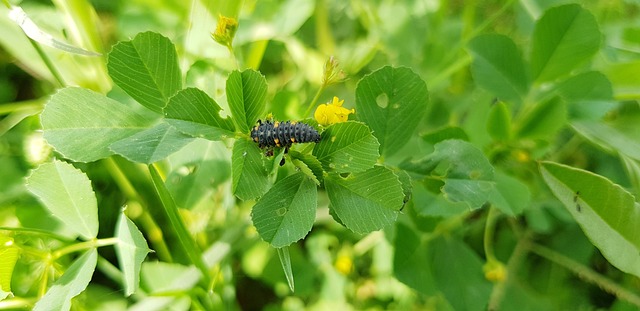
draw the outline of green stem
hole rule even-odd
[[[162,209],[170,221],[171,228],[175,233],[178,238],[179,245],[192,263],[200,270],[203,280],[205,284],[210,284],[211,280],[211,277],[207,267],[202,257],[201,251],[187,229],[179,213],[178,208],[166,187],[158,169],[153,164],[148,166],[155,189],[162,203]]]
[[[70,253],[99,247],[113,245],[118,243],[119,239],[115,237],[110,237],[112,238],[98,239],[92,240],[74,244],[67,246],[53,252],[52,255],[52,260],[55,260],[61,257]]]
[[[0,227],[0,231],[21,232],[23,232],[36,235],[34,234],[45,236],[64,242],[69,243],[71,243],[75,240],[72,240],[66,237],[49,232],[44,230],[32,228],[22,228],[4,227]]]
[[[588,267],[551,249],[537,244],[531,243],[527,246],[532,252],[557,264],[574,273],[586,281],[595,284],[605,291],[616,296],[618,298],[626,301],[640,307],[640,296],[630,291],[609,279],[599,274]]]
[[[484,240],[483,242],[484,246],[485,256],[488,262],[493,261],[497,261],[497,260],[494,254],[493,245],[493,239],[495,232],[495,226],[498,212],[494,206],[492,205],[489,209],[485,226],[484,236]]]
[[[104,160],[104,163],[116,183],[125,196],[130,200],[132,205],[136,203],[140,206],[141,213],[138,217],[132,218],[139,222],[147,234],[147,237],[158,257],[164,261],[172,262],[172,256],[164,240],[162,231],[151,216],[148,210],[143,206],[147,206],[132,184],[127,176],[116,162],[111,157]]]
[[[28,37],[25,32],[25,35],[40,57],[43,61],[45,65],[49,70],[54,78],[57,84],[57,87],[61,87],[66,86],[66,84],[64,80],[49,58],[42,49],[38,43],[29,37]]]
[[[333,37],[329,23],[328,18],[327,6],[324,0],[319,0],[316,2],[315,13],[315,30],[317,41],[317,45],[321,51],[327,55],[333,55],[335,50],[335,41]]]
[[[309,105],[304,114],[302,115],[304,119],[305,118],[308,117],[313,108],[316,106],[316,102],[317,102],[321,94],[324,90],[326,86],[327,85],[323,84],[321,86],[316,93],[314,97],[309,104]]]
[[[493,287],[488,304],[487,310],[499,310],[500,304],[505,292],[506,286],[510,280],[511,275],[515,275],[519,268],[522,261],[525,257],[528,252],[526,247],[530,240],[528,234],[524,234],[520,236],[520,237],[512,254],[507,263],[507,267],[506,268],[507,272],[506,277],[503,281],[498,283]]]

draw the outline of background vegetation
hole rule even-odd
[[[0,21],[0,309],[155,310],[283,309],[524,310],[637,309],[640,305],[640,211],[635,198],[640,192],[640,4],[636,1],[370,1],[296,0],[274,1],[53,1],[2,2]],[[277,120],[302,120],[322,132],[321,143],[295,145],[287,155],[278,147],[270,158],[250,140],[249,129],[270,112]],[[344,107],[355,110],[348,121],[324,126],[312,118],[316,105],[332,102],[334,96],[344,100]]]

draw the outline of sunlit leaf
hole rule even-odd
[[[109,147],[112,143],[128,137],[147,129],[155,120],[151,117],[119,102],[89,90],[80,88],[70,87],[61,90],[54,94],[46,105],[41,115],[44,137],[53,147],[65,157],[78,162],[90,162],[105,158],[113,154]]]
[[[156,162],[165,158],[183,147],[194,139],[180,132],[170,125],[163,122],[149,129],[136,134],[113,143],[110,147],[112,151],[134,162],[149,164]]]
[[[118,242],[115,246],[116,253],[118,258],[119,265],[124,277],[125,296],[131,295],[138,287],[141,265],[147,255],[150,251],[142,234],[131,220],[121,213],[116,226],[115,237],[118,238]]]
[[[157,33],[151,32],[139,33],[132,41],[120,42],[114,46],[108,57],[108,65],[109,74],[116,84],[142,105],[155,112],[161,112],[172,95],[182,88],[182,80],[176,51],[172,42],[167,38]]]
[[[245,70],[241,72],[235,70],[230,74],[226,84],[227,96],[229,107],[240,132],[245,133],[249,133],[249,129],[253,126],[264,111],[267,92],[267,85],[265,77],[258,72],[251,70]]]
[[[263,159],[262,150],[258,148],[256,144],[251,141],[243,139],[239,139],[234,143],[232,161],[233,193],[241,199],[246,200],[254,199],[266,192],[268,184],[268,174]]]
[[[554,195],[563,203],[569,213],[573,216],[587,236],[609,262],[621,270],[640,277],[640,213],[640,205],[634,201],[634,197],[620,186],[603,177],[590,172],[551,162],[543,162],[540,167],[541,174]]]
[[[322,133],[320,142],[316,144],[313,150],[313,154],[322,164],[323,168],[327,171],[334,171],[339,173],[363,171],[372,168],[379,156],[378,152],[379,144],[367,126],[359,122],[350,121],[336,124],[329,127]]]
[[[371,129],[380,144],[380,153],[385,156],[392,155],[407,143],[419,123],[426,113],[429,100],[427,86],[421,78],[409,68],[395,68],[386,66],[366,76],[359,81],[356,90],[356,115],[358,119],[366,123]]]
[[[21,251],[21,249],[17,246],[12,238],[0,234],[0,291],[6,292],[7,296],[11,290],[11,280],[18,257]],[[0,294],[0,301],[4,298]]]
[[[172,125],[180,131],[194,137],[199,137],[214,140],[219,140],[233,136],[234,128],[232,121],[228,118],[223,118],[219,115],[221,109],[215,101],[202,91],[196,88],[188,88],[178,92],[177,94],[170,98],[169,102],[164,109],[165,121]]]
[[[85,290],[91,280],[94,271],[96,266],[98,253],[96,248],[88,251],[74,261],[72,265],[68,268],[60,278],[54,282],[52,286],[48,289],[46,293],[34,306],[34,311],[47,310],[70,310],[71,306],[71,299]]]
[[[255,226],[262,239],[269,243],[276,248],[287,246],[296,241],[306,236],[311,229],[315,218],[317,202],[317,189],[315,183],[301,172],[289,176],[279,181],[257,202],[252,211],[252,219]]]
[[[33,171],[27,179],[27,189],[36,196],[51,213],[62,221],[69,228],[74,230],[84,238],[88,240],[95,238],[98,232],[98,213],[96,197],[91,187],[91,182],[83,172],[77,169],[70,164],[56,160],[43,164]]]
[[[379,230],[395,221],[398,211],[402,208],[404,196],[402,185],[395,174],[385,167],[378,166],[363,172],[353,173],[344,178],[334,172],[325,178],[325,188],[330,200],[330,207],[346,227],[357,233],[367,233],[372,231]]]

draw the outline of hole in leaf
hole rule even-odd
[[[388,107],[389,101],[388,95],[385,93],[380,93],[376,98],[376,103],[379,107],[384,109]]]

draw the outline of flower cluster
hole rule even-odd
[[[211,34],[213,39],[220,44],[225,46],[230,49],[232,45],[232,42],[238,27],[238,23],[236,19],[220,15],[218,21],[215,32]]]

